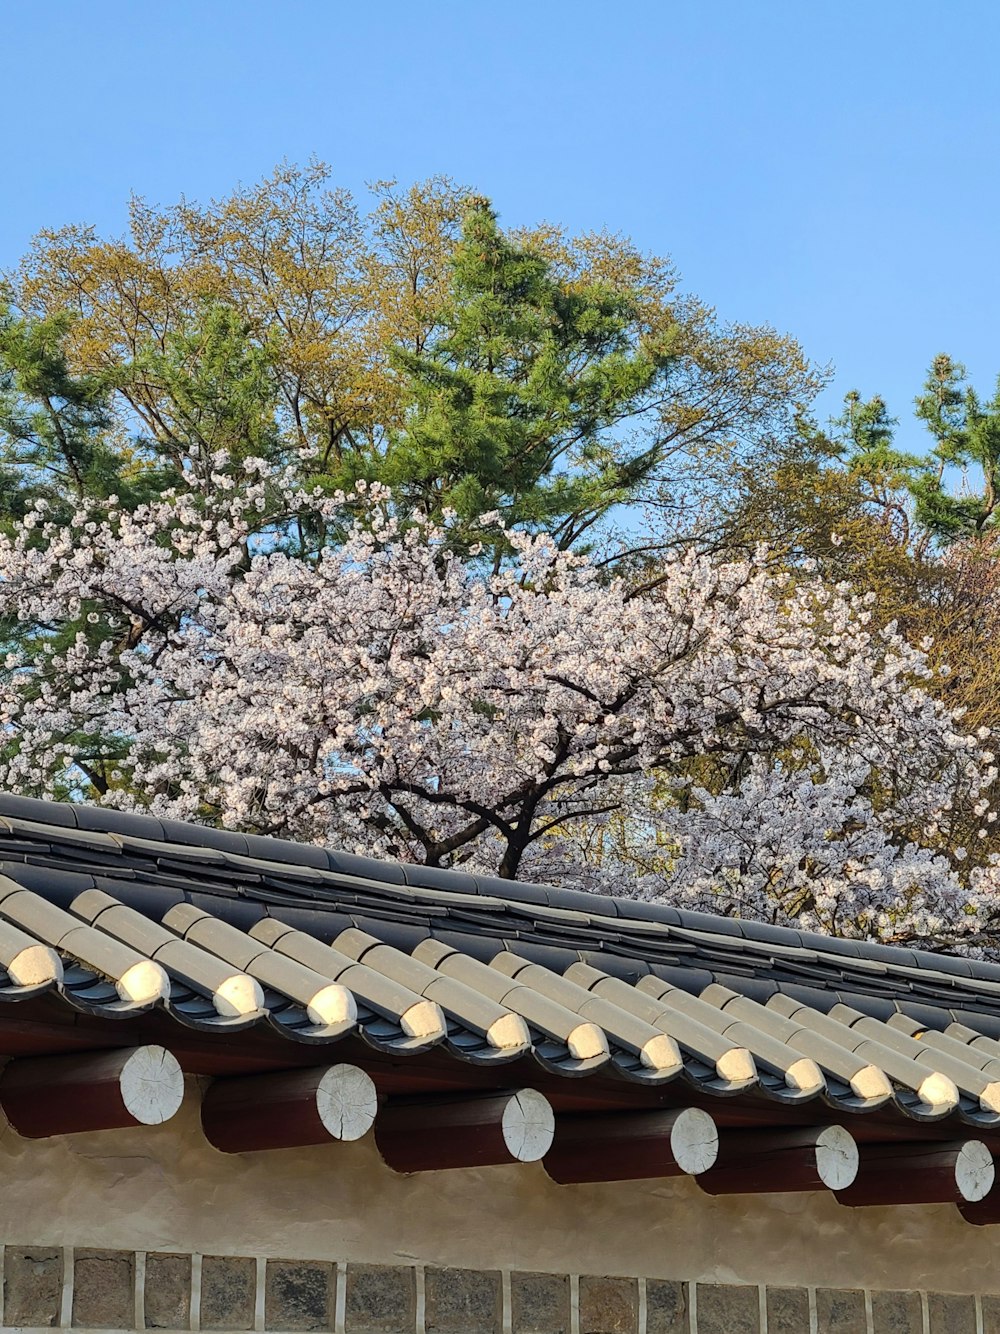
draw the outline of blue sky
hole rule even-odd
[[[303,161],[313,154],[333,164],[338,182],[362,192],[366,180],[393,176],[405,182],[442,171],[491,195],[508,223],[554,220],[578,229],[607,226],[674,258],[686,285],[730,319],[771,323],[798,336],[814,360],[836,365],[835,391],[884,392],[893,410],[906,417],[932,355],[943,350],[966,362],[980,388],[990,392],[1000,366],[1000,267],[997,263],[1000,7],[989,0],[868,0],[625,0],[617,5],[586,0],[386,0],[362,5],[349,0],[7,0],[0,12],[6,118],[0,268],[14,263],[37,229],[73,221],[119,231],[130,190],[161,203],[220,194],[263,175],[281,158]]]

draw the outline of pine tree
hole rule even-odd
[[[34,321],[19,318],[0,309],[0,441],[3,447],[0,468],[0,519],[21,518],[38,498],[54,504],[95,494],[107,496],[119,480],[121,459],[106,444],[105,433],[110,424],[104,387],[95,375],[72,375],[68,368],[63,344],[71,318],[64,312]]]
[[[659,460],[655,441],[634,452],[615,427],[643,410],[672,361],[669,348],[635,338],[636,310],[631,296],[594,281],[573,284],[561,280],[549,261],[505,237],[487,200],[472,200],[453,259],[450,298],[432,342],[420,352],[396,348],[392,360],[405,379],[410,405],[403,428],[392,435],[382,475],[403,508],[434,516],[454,510],[458,540],[475,540],[477,516],[497,510],[508,523],[548,529],[562,547],[569,547],[614,505],[630,500]]]
[[[916,399],[916,414],[926,425],[935,441],[928,464],[911,486],[916,503],[916,519],[939,540],[946,543],[980,533],[996,525],[996,513],[1000,497],[1000,380],[993,398],[984,404],[966,381],[966,368],[943,354],[935,358],[923,394]],[[961,474],[961,484],[956,493],[953,481],[956,470]]]

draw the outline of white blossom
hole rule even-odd
[[[654,590],[642,596],[544,539],[511,533],[512,559],[494,574],[446,553],[446,531],[393,517],[383,487],[350,498],[366,512],[342,540],[306,557],[287,548],[283,534],[252,529],[277,491],[287,512],[308,515],[314,529],[343,520],[343,498],[306,494],[253,459],[243,492],[181,490],[130,515],[109,504],[83,507],[64,525],[35,510],[13,536],[0,536],[0,614],[40,628],[29,650],[4,656],[0,702],[6,736],[0,783],[41,796],[64,790],[69,772],[108,775],[105,803],[434,863],[546,878],[745,916],[885,939],[953,940],[982,931],[1000,871],[964,867],[940,850],[960,811],[973,811],[989,825],[993,756],[926,687],[927,657],[893,630],[872,631],[864,597],[776,574],[762,555],[729,563],[689,554],[666,563]],[[51,631],[75,625],[79,633],[54,640]]]

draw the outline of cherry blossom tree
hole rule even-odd
[[[0,691],[4,731],[0,783],[27,794],[78,798],[506,877],[534,877],[844,933],[944,942],[985,938],[997,873],[987,859],[949,848],[949,825],[974,809],[984,835],[994,817],[985,796],[996,775],[986,743],[928,691],[926,650],[870,626],[866,601],[813,579],[776,573],[765,558],[721,561],[689,552],[666,562],[641,590],[543,539],[508,533],[513,556],[497,573],[452,551],[445,528],[397,514],[379,487],[349,498],[307,493],[257,459],[247,461],[251,481],[236,487],[227,469],[130,511],[111,500],[82,503],[69,522],[48,519],[44,499],[0,545],[0,614],[10,633]],[[288,520],[261,530],[259,516],[279,512]]]

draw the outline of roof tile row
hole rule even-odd
[[[462,1060],[498,1065],[529,1053],[548,1071],[567,1076],[606,1071],[634,1083],[661,1085],[681,1077],[716,1095],[749,1091],[788,1104],[820,1099],[848,1111],[866,1111],[889,1104],[919,1121],[955,1114],[976,1127],[1000,1126],[1000,967],[916,951],[844,941],[647,904],[422,867],[399,866],[321,849],[102,810],[0,796],[0,1002],[13,1002],[54,988],[75,1008],[116,1018],[163,1006],[179,1023],[211,1033],[267,1024],[296,1042],[330,1043],[353,1033],[379,1050],[411,1055],[440,1045]]]

